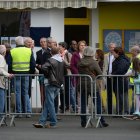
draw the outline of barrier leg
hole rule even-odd
[[[6,125],[7,126],[6,120],[6,116],[3,116],[0,122],[0,126]]]
[[[87,128],[90,122],[91,127],[92,126],[93,128],[93,124],[91,120],[92,120],[92,117],[90,115],[89,117],[85,128]]]
[[[101,123],[100,119],[101,121],[101,117],[99,117],[96,125],[96,129],[98,126],[102,127]]]
[[[15,127],[15,121],[14,123],[15,115],[13,115],[11,119],[10,126],[14,125],[13,126]]]

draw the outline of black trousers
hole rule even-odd
[[[108,114],[112,114],[112,101],[113,87],[113,79],[108,77],[107,78],[107,84],[106,82],[107,86],[107,104]]]

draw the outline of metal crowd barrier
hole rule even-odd
[[[82,74],[71,74],[73,75],[69,75],[65,76],[64,85],[64,86],[60,91],[60,103],[61,103],[58,109],[57,115],[62,115],[66,116],[70,115],[75,116],[87,116],[87,122],[86,127],[88,127],[89,123],[92,125],[93,111],[93,81],[91,76]],[[86,111],[84,112],[83,113],[81,107],[83,103],[83,101],[86,105]],[[84,92],[85,102],[83,99],[82,89],[86,90]],[[88,94],[88,90],[89,84],[91,88],[90,89]],[[85,81],[84,83],[82,82]],[[89,94],[90,92],[90,96]]]
[[[6,124],[6,118],[8,117],[11,119],[10,124],[10,126],[14,125],[15,127],[15,118],[25,117],[36,114],[40,114],[39,111],[41,107],[40,104],[40,96],[39,92],[40,92],[39,88],[39,84],[38,77],[44,77],[43,75],[39,74],[15,74],[13,78],[11,79],[9,79],[5,77],[6,81],[7,88],[5,90],[5,107],[3,113],[0,113],[0,114],[2,117],[0,121],[0,126],[4,124]],[[29,92],[31,92],[31,98],[29,98]],[[30,111],[27,110],[28,106],[30,109]]]
[[[8,82],[8,89],[4,91],[6,92],[5,96],[5,108],[4,113],[0,114],[3,115],[3,116],[0,122],[0,126],[3,123],[7,124],[6,123],[6,118],[9,117],[10,119],[10,126],[14,125],[15,127],[15,118],[19,118],[22,120],[23,116],[27,118],[32,116],[33,115],[40,115],[42,109],[40,97],[39,77],[44,78],[44,76],[39,74],[15,74],[13,78],[12,79],[8,79],[7,84]],[[55,107],[57,115],[70,116],[84,116],[82,115],[88,116],[88,119],[86,127],[91,123],[92,125],[93,112],[93,99],[94,101],[93,92],[93,83],[94,85],[92,78],[88,75],[67,75],[69,76],[65,76],[65,81],[61,88],[60,93],[56,99],[55,100]],[[81,92],[84,87],[85,93],[84,93],[86,108],[86,112],[83,113],[81,110],[82,101],[81,97],[83,97],[83,93]],[[91,86],[90,91],[87,92],[89,85]],[[29,92],[31,92],[31,96],[29,99]],[[83,80],[85,81],[83,86]],[[30,86],[30,90],[28,89]]]
[[[1,111],[0,114],[0,126],[5,125],[7,126],[6,119],[6,117],[8,113],[6,107],[7,109],[7,103],[6,105],[7,100],[7,96],[8,96],[7,90],[9,85],[9,81],[7,77],[3,76],[4,80],[3,78],[3,81],[2,81],[5,86],[5,89],[3,89],[4,91],[4,109],[2,113]],[[2,101],[2,94],[0,97],[1,99],[1,103]],[[2,76],[1,74],[0,76]],[[2,108],[2,106],[0,107]],[[2,111],[2,109],[0,110]],[[1,80],[2,80],[2,79],[1,78]],[[6,96],[5,97],[5,95],[6,95]]]
[[[100,87],[99,89],[95,88],[95,103],[97,103],[97,95],[99,92],[101,99],[101,105],[100,112],[97,112],[97,108],[95,106],[95,118],[99,119],[98,120],[96,126],[97,128],[100,124],[100,121],[101,117],[117,117],[115,118],[123,117],[125,118],[130,117],[132,116],[135,110],[134,109],[135,104],[134,95],[131,93],[135,91],[131,89],[130,88],[129,81],[129,77],[128,76],[118,75],[100,75],[96,77],[95,82],[96,87]],[[97,107],[97,104],[96,105]]]

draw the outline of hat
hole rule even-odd
[[[83,55],[85,56],[89,56],[93,57],[94,55],[94,51],[92,47],[86,47],[84,50]]]
[[[65,42],[59,42],[58,44],[64,48],[67,49],[67,43]]]
[[[0,54],[2,55],[6,52],[6,48],[5,45],[0,45]]]

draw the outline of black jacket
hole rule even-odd
[[[112,66],[112,75],[124,75],[127,71],[129,69],[130,63],[129,59],[127,57],[123,55],[120,56],[113,61]],[[117,92],[115,93],[120,92],[118,93],[123,94],[124,91],[125,93],[128,89],[128,81],[126,77],[114,77],[113,80],[113,88],[114,92]]]
[[[112,66],[112,75],[124,75],[127,71],[129,69],[130,63],[129,59],[124,55],[121,55],[113,61]]]
[[[48,59],[48,63],[47,61],[43,66],[42,64],[42,70],[46,78],[48,79],[49,83],[49,84],[59,87],[61,87],[62,83],[63,85],[64,80],[64,76],[66,73],[65,63],[62,61],[57,60],[53,58]]]
[[[45,64],[46,61],[47,63],[47,61],[51,56],[50,50],[49,49],[45,50],[43,54],[42,53],[42,49],[36,52],[36,64],[41,65]],[[38,69],[40,74],[44,74],[43,73],[39,67],[36,68]]]

